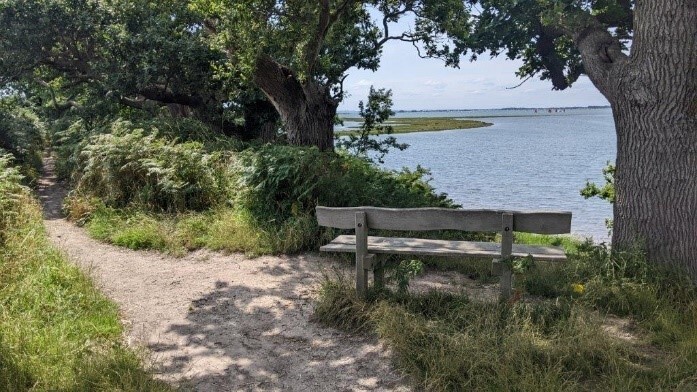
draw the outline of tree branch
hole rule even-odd
[[[147,99],[160,102],[166,104],[178,104],[193,107],[198,107],[203,105],[203,100],[197,96],[193,96],[181,93],[175,93],[165,88],[164,86],[151,85],[138,90],[138,93]]]
[[[356,0],[345,0],[339,5],[334,13],[331,12],[330,7],[329,0],[318,0],[320,4],[320,11],[316,34],[311,38],[305,58],[307,77],[310,78],[313,76],[321,48],[330,29],[347,9],[349,5],[353,4]]]
[[[542,63],[549,73],[554,89],[559,90],[563,90],[569,87],[569,84],[565,75],[564,74],[564,64],[557,54],[555,48],[555,39],[561,36],[562,32],[550,32],[542,26],[540,27],[538,38],[535,46],[535,50],[540,56]]]
[[[574,44],[579,51],[583,62],[584,70],[596,87],[610,100],[615,91],[611,86],[613,74],[627,64],[629,57],[623,52],[621,43],[617,37],[613,37],[604,25],[596,18],[585,11],[578,9],[571,9],[571,15],[559,15],[557,25],[567,35],[572,38]]]

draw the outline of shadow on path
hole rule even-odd
[[[63,200],[68,192],[67,188],[58,180],[55,171],[55,159],[51,156],[47,154],[43,157],[43,171],[42,176],[38,182],[38,193],[39,199],[43,207],[45,220],[54,220],[63,218],[62,209]]]

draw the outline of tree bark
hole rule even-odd
[[[279,64],[268,56],[262,55],[258,58],[254,74],[254,82],[262,91],[277,110],[286,129],[289,144],[299,146],[316,146],[322,151],[333,151],[333,128],[338,102],[332,98],[328,87],[312,80],[301,82],[291,70]]]
[[[614,205],[613,250],[622,250],[639,248],[646,252],[648,260],[684,268],[697,280],[697,0],[638,0],[634,15],[634,37],[630,55],[626,59],[599,43],[604,40],[590,38],[599,31],[575,37],[589,77],[611,103],[617,133],[617,154],[615,178],[616,201]]]

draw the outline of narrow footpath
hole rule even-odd
[[[52,241],[91,277],[105,294],[118,304],[126,332],[125,340],[133,347],[144,348],[157,376],[168,382],[198,391],[359,391],[408,390],[405,380],[392,368],[389,354],[375,338],[350,335],[309,322],[313,302],[323,273],[336,266],[331,260],[312,255],[248,258],[240,254],[225,255],[215,252],[199,251],[177,258],[154,252],[133,251],[99,242],[88,237],[84,230],[65,220],[61,214],[61,202],[67,191],[56,180],[53,161],[48,157],[39,188],[39,196],[44,206],[45,224]]]

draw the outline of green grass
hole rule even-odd
[[[566,265],[556,266],[553,272],[544,267],[536,267],[519,277],[516,289],[525,293],[522,300],[497,303],[484,303],[471,300],[465,295],[433,291],[420,294],[400,294],[390,291],[370,292],[366,300],[358,299],[347,279],[327,279],[323,284],[313,318],[321,323],[352,332],[375,334],[393,351],[399,369],[409,375],[419,389],[434,391],[560,391],[579,391],[602,390],[614,391],[697,390],[697,289],[681,275],[649,265],[638,255],[609,256],[604,249],[582,244]],[[544,296],[531,296],[529,288],[541,290],[531,283],[553,277]],[[611,328],[620,319],[626,327],[618,333]],[[580,293],[573,287],[583,287]]]
[[[457,117],[417,117],[411,118],[402,117],[389,120],[386,125],[393,125],[393,133],[406,133],[466,129],[484,127],[492,125],[491,123]],[[345,118],[344,121],[351,121],[362,122],[362,118]],[[340,132],[339,135],[350,134],[354,131],[349,130]]]
[[[578,247],[583,241],[575,237],[568,235],[544,235],[528,233],[516,232],[514,235],[514,242],[519,244],[538,245],[561,246],[568,253],[575,253],[578,249]]]
[[[266,224],[257,221],[246,209],[220,208],[205,212],[194,212],[175,214],[163,214],[149,213],[134,209],[114,209],[102,205],[93,210],[85,225],[89,235],[96,239],[135,250],[144,249],[152,249],[179,256],[196,249],[205,248],[230,252],[242,252],[252,256],[267,254],[287,254],[310,248],[321,238],[313,216],[299,215],[285,221],[278,225],[273,222]]]
[[[44,230],[40,208],[25,188],[12,187],[5,193],[0,214],[3,231],[0,241],[0,391],[84,391],[107,390],[134,391],[165,391],[172,390],[166,384],[156,381],[143,368],[140,358],[121,344],[122,331],[116,306],[97,291],[90,280],[75,267],[68,263],[64,256],[50,245]]]

